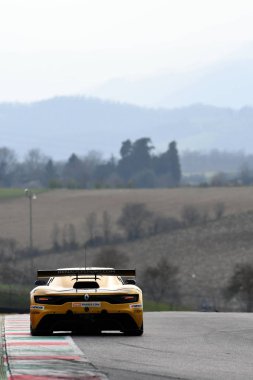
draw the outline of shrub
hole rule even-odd
[[[214,205],[213,209],[214,213],[214,216],[215,220],[218,220],[222,218],[224,214],[225,210],[225,206],[224,202],[218,202]]]
[[[157,302],[163,301],[172,304],[179,303],[180,298],[179,291],[179,285],[177,276],[178,274],[178,268],[170,264],[166,258],[161,258],[158,262],[156,266],[148,266],[144,271],[142,275],[142,284],[144,292],[147,298],[151,299]]]
[[[100,250],[96,257],[93,261],[93,265],[95,266],[102,267],[106,267],[121,268],[128,264],[129,260],[129,259],[126,253],[117,249],[114,247],[105,247]]]
[[[201,214],[198,209],[198,208],[192,205],[185,205],[182,210],[181,215],[183,222],[187,225],[193,225],[199,223],[201,220]]]
[[[154,215],[154,218],[153,216],[150,228],[150,233],[154,235],[162,233],[164,233],[172,231],[182,227],[182,222],[181,222],[175,218],[171,217],[166,217],[159,215]]]
[[[145,203],[128,203],[123,207],[120,218],[118,220],[119,225],[125,232],[128,240],[132,240],[137,239],[145,235],[153,213],[147,209]]]
[[[239,297],[244,304],[247,312],[253,312],[253,265],[246,263],[242,264],[237,264],[234,269],[234,272],[229,281],[228,285],[224,291],[224,295],[227,300],[237,297]]]

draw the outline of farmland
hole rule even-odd
[[[33,221],[34,245],[43,249],[51,246],[51,235],[53,227],[56,222],[61,228],[66,224],[72,223],[76,227],[78,240],[79,238],[80,242],[87,240],[86,232],[84,226],[85,219],[89,213],[93,212],[97,213],[98,219],[101,218],[103,211],[107,210],[115,223],[118,218],[122,208],[128,202],[144,202],[150,210],[166,216],[172,216],[180,218],[181,211],[184,205],[190,204],[212,213],[213,205],[219,202],[224,202],[226,215],[233,215],[253,209],[253,192],[251,187],[235,187],[233,188],[191,188],[169,189],[121,189],[117,190],[113,189],[103,190],[57,190],[45,192],[38,195],[36,200],[33,201]],[[22,246],[28,246],[29,222],[29,208],[28,201],[25,197],[11,198],[0,198],[1,215],[0,224],[0,237],[7,238],[14,238]]]

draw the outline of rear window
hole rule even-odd
[[[93,281],[78,281],[74,283],[73,288],[78,289],[95,289],[99,288],[99,286],[97,282]]]

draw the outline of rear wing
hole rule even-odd
[[[117,276],[130,277],[134,277],[136,276],[136,272],[135,270],[123,269],[60,269],[56,270],[38,270],[37,273],[37,277],[40,278],[56,277],[65,276],[74,276],[78,279],[79,275],[90,275],[95,276],[95,278],[100,275],[107,276]]]

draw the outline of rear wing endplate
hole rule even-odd
[[[136,272],[135,270],[123,269],[59,269],[57,270],[38,270],[37,273],[37,277],[40,278],[56,277],[65,276],[72,276],[72,275],[77,277],[81,275],[91,275],[95,276],[95,277],[100,275],[105,276],[117,276],[130,277],[134,277],[136,276]]]

